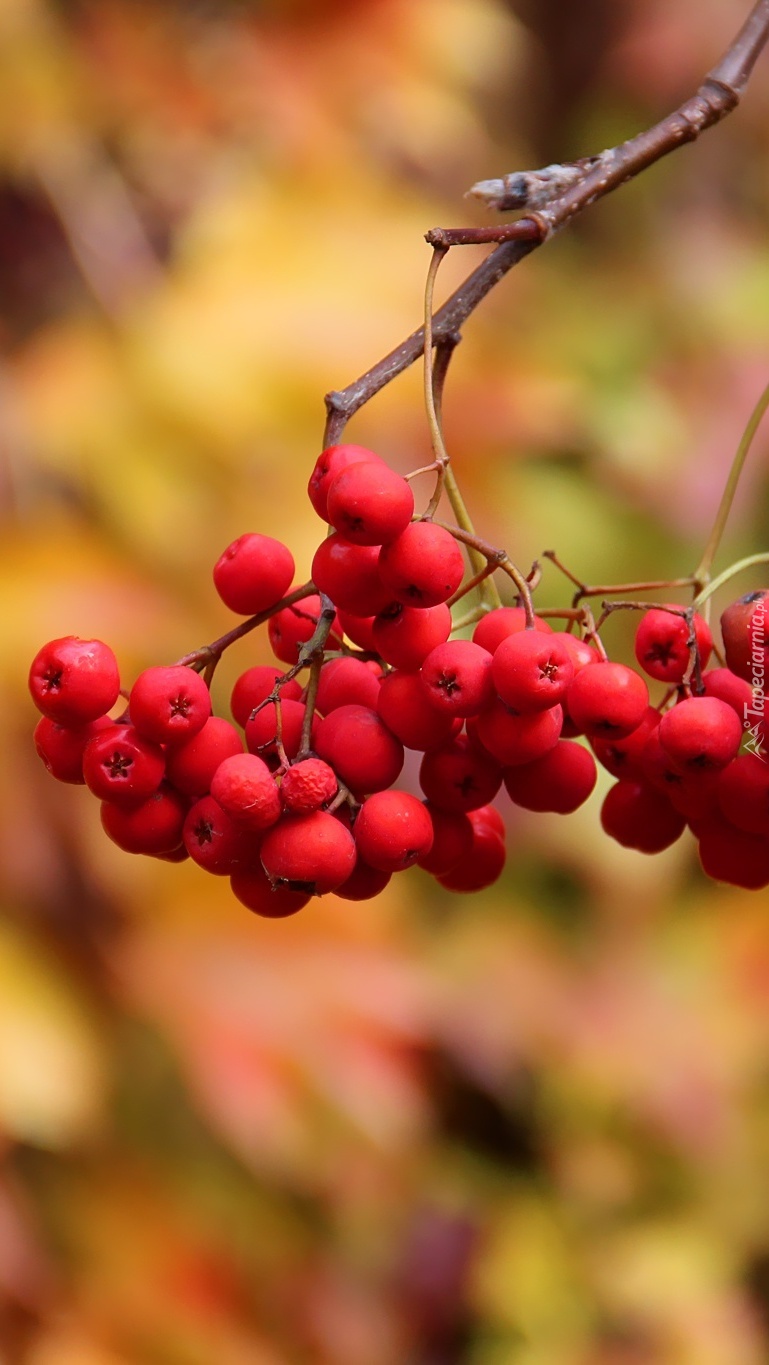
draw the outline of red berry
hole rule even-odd
[[[509,795],[516,804],[532,811],[570,814],[585,802],[595,787],[597,772],[595,761],[589,750],[573,740],[559,740],[557,744],[540,758],[530,763],[508,768],[504,774],[504,782]]]
[[[473,839],[469,855],[446,873],[438,876],[437,880],[444,889],[460,893],[469,893],[482,890],[496,882],[503,871],[506,856],[504,839],[486,817],[483,811],[471,811],[468,816],[473,830]]]
[[[739,749],[742,736],[742,726],[735,712],[728,704],[714,697],[689,697],[679,702],[661,718],[659,729],[660,744],[680,771],[693,770],[699,772],[722,768],[735,757]]]
[[[624,847],[650,854],[659,853],[677,841],[687,825],[684,816],[673,807],[663,794],[642,781],[622,779],[609,789],[601,808],[601,823],[605,832]]]
[[[442,876],[456,866],[470,857],[473,843],[473,826],[468,815],[464,812],[443,810],[427,801],[426,806],[431,819],[433,830],[433,842],[430,850],[417,859],[417,865],[426,871],[436,876]]]
[[[184,844],[192,859],[205,870],[216,875],[229,875],[239,866],[252,866],[256,863],[259,845],[257,839],[221,807],[210,794],[199,799],[190,809],[184,822],[183,835]]]
[[[101,800],[117,801],[122,804],[142,802],[159,788],[166,771],[166,756],[160,746],[142,737],[131,724],[115,724],[97,734],[87,745],[83,755],[83,775],[89,790]]]
[[[471,746],[466,736],[460,735],[451,742],[425,754],[420,768],[419,781],[423,792],[430,803],[444,810],[468,812],[490,803],[498,792],[502,782],[502,768],[492,757]]]
[[[521,605],[516,607],[501,607],[492,610],[476,624],[472,637],[473,641],[493,655],[502,640],[526,628],[526,611]],[[539,632],[550,633],[552,628],[545,619],[535,616],[534,625]]]
[[[638,726],[627,737],[616,739],[605,739],[595,736],[591,737],[591,745],[598,760],[617,779],[640,778],[643,771],[641,757],[648,740],[659,726],[660,714],[655,708],[648,706]]]
[[[373,634],[375,648],[385,662],[405,671],[416,671],[433,649],[447,641],[452,627],[451,613],[448,607],[443,603],[427,608],[408,607],[399,602],[390,605],[374,619]]]
[[[268,625],[268,634],[272,649],[277,658],[293,667],[298,661],[300,647],[312,637],[318,625],[322,608],[320,596],[315,593],[283,609],[270,618]],[[342,643],[342,630],[336,617],[327,640],[327,648],[331,650],[340,648]]]
[[[384,464],[368,461],[347,465],[334,479],[329,488],[327,500],[328,520],[345,539],[357,545],[379,546],[392,540],[403,532],[410,522],[414,511],[414,498],[408,481]]]
[[[362,660],[352,657],[330,659],[322,666],[316,697],[317,710],[325,716],[342,704],[360,704],[375,710],[380,687],[380,677]]]
[[[103,801],[101,805],[101,819],[106,835],[124,851],[131,853],[159,855],[173,852],[181,845],[183,827],[188,805],[185,799],[171,787],[164,785],[146,800],[138,805],[125,806],[111,801]]]
[[[440,713],[430,702],[422,686],[419,674],[393,670],[382,679],[377,701],[377,710],[385,724],[406,748],[422,751],[429,750],[447,742],[461,728],[461,722],[450,715]]]
[[[275,702],[270,702],[260,708],[246,723],[245,736],[248,749],[275,767],[280,759],[277,737],[278,716]],[[280,714],[281,740],[284,751],[289,760],[295,758],[301,745],[306,708],[302,701],[280,700]],[[311,742],[314,747],[317,721],[313,716]]]
[[[561,736],[563,711],[560,705],[555,705],[543,711],[520,714],[507,707],[498,697],[487,710],[482,712],[472,724],[468,723],[468,730],[498,762],[505,766],[529,763],[542,756],[555,746]]]
[[[373,631],[375,616],[362,617],[339,609],[338,618],[345,635],[351,642],[367,652],[373,653],[377,652]]]
[[[460,547],[449,531],[430,522],[413,522],[397,537],[382,548],[379,555],[379,569],[382,580],[390,594],[406,605],[414,607],[430,607],[446,602],[459,587],[464,576],[464,559]]]
[[[282,805],[277,784],[267,764],[253,753],[231,755],[221,762],[211,781],[211,795],[226,812],[241,825],[255,832],[263,831],[276,823],[282,811]]]
[[[326,448],[318,458],[311,474],[308,486],[308,494],[313,507],[322,520],[328,521],[327,497],[330,486],[342,470],[350,465],[365,461],[370,461],[380,465],[384,463],[378,455],[364,447],[353,444],[338,444]]]
[[[635,652],[638,662],[649,676],[667,683],[680,683],[689,667],[691,655],[689,644],[690,628],[685,618],[662,608],[652,608],[644,614],[636,631]],[[693,636],[695,640],[701,668],[706,665],[712,650],[712,636],[706,621],[696,613],[693,620]]]
[[[51,776],[62,782],[70,784],[83,784],[85,780],[83,774],[83,756],[85,748],[89,741],[106,728],[112,728],[113,722],[109,717],[103,716],[77,727],[63,726],[43,715],[35,727],[33,738],[36,750]]]
[[[558,703],[574,677],[575,670],[569,651],[558,634],[531,629],[511,634],[500,643],[493,657],[492,674],[497,692],[505,703],[522,713],[543,710]]]
[[[254,709],[273,692],[276,681],[283,677],[283,673],[272,665],[259,665],[248,669],[235,681],[231,696],[231,710],[234,718],[241,727],[245,726]],[[285,700],[299,700],[302,692],[301,685],[295,678],[281,686],[280,695]]]
[[[470,641],[458,639],[440,645],[431,651],[422,665],[420,677],[425,694],[435,709],[452,716],[465,717],[476,715],[492,703],[495,695],[492,677],[492,656],[488,651]]]
[[[190,740],[170,750],[167,759],[167,776],[172,785],[189,797],[196,798],[202,797],[210,791],[212,779],[222,761],[227,757],[242,753],[244,748],[242,737],[230,722],[217,716],[211,716],[200,731]]]
[[[423,803],[406,792],[393,790],[376,792],[363,803],[356,820],[354,831],[356,846],[361,857],[371,866],[386,871],[394,872],[408,867],[430,851],[433,840],[433,830],[430,815]]]
[[[190,739],[202,729],[211,714],[211,700],[208,688],[202,677],[191,669],[180,665],[150,667],[140,674],[130,692],[129,709],[131,720],[140,733],[157,743],[178,744]]]
[[[272,884],[287,885],[290,889],[321,895],[334,890],[350,877],[355,866],[356,850],[352,835],[342,822],[327,812],[318,811],[304,816],[285,816],[266,833],[261,850],[262,863]]]
[[[746,594],[726,608],[721,617],[720,622],[727,665],[738,676],[749,682],[755,691],[760,687],[762,698],[769,665],[769,589],[759,589]]]
[[[707,875],[714,879],[751,890],[760,889],[769,885],[769,841],[761,836],[738,829],[721,816],[714,815],[698,824],[699,853],[702,866]]]
[[[35,705],[45,715],[62,725],[79,726],[94,720],[106,713],[117,701],[120,683],[116,658],[110,647],[98,640],[83,640],[73,635],[47,642],[38,652],[31,664],[29,675],[29,688]]]
[[[382,581],[379,572],[379,548],[372,546],[352,544],[335,532],[322,541],[315,553],[312,564],[312,579],[319,591],[325,593],[335,605],[352,614],[365,617],[375,615],[391,602],[392,594]]]
[[[626,665],[609,661],[600,661],[578,670],[568,688],[566,702],[570,714],[576,724],[589,736],[607,739],[621,738],[632,733],[641,722],[649,704],[648,688],[640,675]]]
[[[288,810],[297,814],[305,814],[321,808],[332,801],[338,790],[336,775],[331,767],[321,759],[309,757],[291,766],[281,780],[280,795],[283,806]]]
[[[230,877],[230,885],[233,893],[239,901],[254,913],[266,918],[284,918],[296,913],[309,903],[311,896],[308,892],[299,892],[284,886],[272,885],[263,867],[259,866],[235,869]]]
[[[214,565],[213,578],[219,596],[229,609],[245,616],[257,615],[280,600],[288,591],[294,575],[295,565],[291,552],[283,543],[271,537],[257,533],[246,533],[229,545]]]
[[[742,753],[719,772],[717,780],[717,795],[720,808],[727,820],[744,831],[769,837],[769,763],[754,753]]]
[[[705,671],[702,675],[703,695],[717,697],[731,706],[735,711],[743,723],[752,719],[751,712],[753,697],[753,690],[747,681],[733,673],[730,668],[716,668]],[[763,708],[756,715],[755,719],[761,720],[763,716]]]
[[[333,893],[338,897],[352,901],[361,901],[371,899],[377,895],[387,886],[392,876],[391,872],[371,867],[358,854],[353,872]]]
[[[389,730],[376,712],[369,708],[357,705],[345,705],[336,709],[319,722],[313,748],[331,766],[340,780],[356,794],[361,795],[385,789],[396,780],[403,766],[404,753],[402,744]]]

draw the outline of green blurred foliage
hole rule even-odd
[[[769,931],[765,898],[705,884],[688,841],[651,860],[608,844],[598,833],[599,792],[575,817],[509,815],[510,864],[500,885],[475,898],[449,898],[415,870],[364,906],[325,898],[289,922],[255,922],[215,877],[122,854],[102,838],[95,804],[82,789],[55,787],[32,752],[27,663],[44,639],[70,632],[111,641],[127,680],[150,662],[170,661],[229,627],[209,580],[212,561],[242,530],[261,529],[289,542],[306,577],[319,528],[303,492],[322,437],[323,393],[351,382],[419,321],[430,225],[486,220],[461,197],[474,180],[598,149],[653,121],[697,86],[737,22],[730,0],[625,1],[290,0],[1,0],[0,14],[0,415],[2,768],[0,772],[0,1360],[7,1365],[761,1365],[769,1348]],[[525,565],[548,548],[589,582],[685,575],[698,559],[740,431],[768,373],[769,87],[763,58],[743,106],[723,125],[597,207],[508,278],[468,324],[445,390],[446,438],[479,530]],[[360,413],[349,432],[406,472],[430,457],[416,369]],[[762,548],[767,505],[765,437],[748,467],[720,561]],[[224,661],[213,689],[221,711],[236,673],[270,655],[262,635]],[[448,292],[480,257],[468,248],[445,262],[438,287]],[[563,604],[569,590],[548,567],[540,600]],[[630,628],[614,618],[606,639],[621,654]]]

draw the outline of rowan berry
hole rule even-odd
[[[250,616],[263,612],[285,596],[293,580],[295,565],[291,552],[283,543],[269,536],[257,533],[246,533],[230,544],[214,565],[213,576],[216,589],[224,604],[232,611],[245,616]]]
[[[713,815],[699,823],[697,830],[700,860],[704,871],[711,878],[750,890],[756,890],[769,886],[769,839],[737,828],[720,815]]]
[[[427,751],[447,742],[461,727],[461,720],[437,711],[426,695],[421,683],[419,674],[394,669],[383,678],[379,691],[376,706],[379,714],[385,724],[408,749]]]
[[[523,606],[494,608],[476,624],[472,637],[473,642],[479,645],[493,655],[502,640],[513,634],[523,631],[526,627],[526,613]],[[534,616],[534,627],[542,633],[552,633],[552,628],[545,619]]]
[[[526,809],[539,812],[571,813],[584,803],[593,791],[597,778],[596,763],[591,752],[574,740],[559,740],[557,744],[541,757],[529,763],[507,768],[504,774],[505,786],[514,803]]]
[[[520,714],[509,707],[498,697],[490,706],[468,725],[468,731],[504,767],[529,763],[542,756],[555,746],[561,736],[563,712],[561,706],[557,704],[545,710]]]
[[[209,690],[201,676],[190,668],[179,665],[149,667],[141,673],[132,687],[129,698],[129,711],[132,723],[143,736],[157,743],[178,744],[190,739],[202,729],[212,710]]]
[[[660,791],[644,782],[634,779],[622,779],[609,789],[601,808],[600,818],[603,829],[612,838],[624,847],[650,854],[659,853],[677,841],[686,826],[685,818]]]
[[[691,629],[685,617],[663,608],[652,608],[643,615],[637,629],[635,639],[635,652],[638,662],[648,675],[660,681],[672,684],[682,682],[691,661],[690,635],[695,644],[701,668],[706,665],[712,650],[712,636],[707,622],[698,614],[694,615]]]
[[[377,792],[367,798],[358,813],[354,829],[355,842],[360,855],[370,866],[386,871],[394,872],[408,867],[430,851],[433,840],[433,829],[430,815],[424,804],[409,793],[391,790]]]
[[[376,709],[380,685],[380,675],[360,659],[351,656],[328,660],[321,669],[316,696],[316,708],[323,716],[345,704],[357,704]]]
[[[502,783],[502,767],[492,756],[471,745],[466,735],[459,735],[453,740],[425,754],[420,767],[419,780],[422,791],[430,803],[444,810],[468,812],[490,803],[498,792]]]
[[[354,615],[366,617],[377,613],[390,603],[393,595],[381,580],[379,569],[379,549],[373,546],[352,544],[336,532],[323,540],[316,550],[312,563],[312,579],[319,591],[326,594],[337,606]]]
[[[169,750],[166,765],[167,779],[179,790],[191,798],[200,798],[209,792],[213,777],[223,759],[243,752],[244,746],[242,737],[231,723],[223,718],[213,715],[192,739]]]
[[[352,835],[342,822],[327,812],[316,811],[307,815],[285,815],[267,833],[261,846],[261,861],[270,881],[276,885],[286,885],[291,889],[321,895],[334,890],[351,876],[356,862],[356,846]]]
[[[373,631],[375,616],[362,617],[340,609],[338,613],[338,618],[346,638],[366,652],[378,653],[374,637]]]
[[[355,444],[337,444],[326,448],[319,456],[311,474],[308,486],[308,496],[315,510],[322,520],[328,522],[328,514],[327,499],[330,486],[341,472],[350,465],[366,461],[382,466],[385,464],[378,455],[366,448]]]
[[[129,853],[159,855],[174,852],[181,843],[184,822],[189,804],[183,796],[165,783],[146,800],[137,805],[126,806],[112,801],[102,801],[100,810],[102,825],[108,837],[124,851]]]
[[[280,670],[271,665],[258,665],[248,669],[238,677],[232,689],[230,705],[233,717],[238,724],[244,728],[254,709],[273,692],[276,682],[284,676]],[[300,700],[303,689],[297,679],[291,679],[280,687],[281,700]]]
[[[638,726],[628,735],[623,738],[613,739],[606,739],[593,735],[590,740],[593,751],[602,766],[618,779],[640,778],[643,771],[641,757],[647,741],[659,726],[660,714],[655,707],[648,706]]]
[[[566,703],[573,721],[591,738],[618,739],[631,734],[640,724],[649,704],[648,688],[640,675],[626,665],[607,660],[595,662],[581,669],[575,674],[566,694]]]
[[[711,668],[702,674],[703,695],[716,697],[730,705],[743,722],[752,718],[751,711],[753,700],[753,690],[749,682],[733,673],[729,667]],[[757,713],[755,718],[762,721],[763,711]]]
[[[310,893],[293,890],[286,886],[278,885],[273,886],[261,864],[257,867],[245,867],[234,870],[230,876],[230,886],[235,897],[248,909],[262,917],[276,919],[288,917],[296,913],[307,905],[311,899]]]
[[[334,894],[343,899],[353,901],[361,901],[371,899],[378,895],[389,883],[393,874],[389,871],[372,867],[357,853],[355,867],[349,877],[339,886],[335,890]]]
[[[61,725],[79,726],[94,720],[108,712],[118,699],[120,683],[117,661],[113,651],[100,640],[83,640],[72,635],[49,641],[39,650],[32,662],[29,673],[29,688],[34,703],[43,714]]]
[[[106,715],[77,727],[63,726],[43,715],[35,727],[33,738],[36,750],[51,776],[62,782],[70,784],[83,784],[85,780],[83,774],[83,753],[88,742],[103,730],[112,727],[113,721]]]
[[[133,726],[128,724],[114,724],[96,735],[85,747],[82,764],[84,780],[90,791],[100,799],[132,804],[143,801],[159,788],[166,772],[166,756],[160,745],[143,738]]]
[[[502,640],[493,657],[492,674],[496,691],[505,703],[521,713],[539,711],[554,705],[563,697],[575,674],[574,665],[568,650],[558,634],[531,629],[512,634]]]
[[[247,721],[245,729],[246,746],[250,752],[264,759],[271,766],[276,766],[282,759],[278,742],[278,711],[275,702],[269,702],[259,708]],[[279,716],[282,748],[288,759],[296,758],[301,744],[306,708],[303,702],[281,699]],[[314,746],[317,723],[317,718],[313,717],[310,743]]]
[[[210,794],[196,801],[188,812],[183,826],[183,842],[190,856],[202,869],[216,875],[229,875],[239,866],[252,866],[258,861],[259,841],[240,823],[224,810]]]
[[[221,807],[239,824],[257,832],[267,829],[277,821],[282,811],[280,792],[274,777],[267,764],[254,753],[240,754],[227,756],[219,765],[211,781],[211,795]]]
[[[409,607],[397,601],[387,607],[374,618],[373,635],[375,649],[386,662],[397,668],[409,671],[417,670],[431,651],[448,640],[452,626],[451,612],[444,603],[428,608]]]
[[[414,496],[407,480],[384,464],[368,461],[348,465],[336,475],[328,490],[327,503],[328,522],[347,540],[357,545],[380,546],[400,535],[410,523],[414,510]]]
[[[726,703],[714,697],[691,697],[679,702],[661,718],[658,732],[660,744],[680,771],[693,770],[698,772],[722,768],[735,757],[739,749],[742,736],[742,726],[734,710]]]
[[[445,602],[456,592],[464,576],[464,558],[457,542],[446,529],[426,521],[412,522],[397,538],[383,546],[379,554],[379,570],[381,578],[390,594],[406,605],[414,607],[431,607]]]
[[[363,706],[351,704],[339,707],[319,721],[313,744],[316,753],[332,767],[339,779],[357,795],[363,795],[390,787],[401,771],[404,759],[403,745],[387,727],[375,710]]]
[[[313,594],[281,610],[271,617],[268,623],[268,634],[272,651],[278,659],[292,666],[298,662],[300,647],[310,640],[317,628],[322,610],[321,597],[317,594]],[[341,648],[343,632],[336,616],[328,635],[326,648],[334,650]]]
[[[721,811],[728,821],[744,831],[769,837],[769,763],[754,753],[745,753],[738,756],[719,772],[717,780],[717,798]]]
[[[417,865],[426,871],[436,876],[442,876],[460,863],[470,858],[473,842],[473,826],[467,813],[459,811],[450,811],[444,810],[427,801],[425,805],[430,817],[433,829],[433,841],[429,851],[420,855],[417,860]]]
[[[422,664],[420,678],[426,696],[435,709],[450,716],[467,717],[478,714],[493,702],[495,695],[492,677],[492,655],[480,646],[468,640],[458,639],[440,645],[433,649]]]
[[[726,608],[720,619],[726,662],[732,672],[752,684],[759,679],[762,691],[769,673],[769,589],[759,589],[746,594]]]
[[[321,808],[332,801],[338,790],[337,778],[332,768],[320,758],[309,757],[291,766],[283,776],[280,788],[280,796],[283,806],[288,810],[297,814],[305,814]]]
[[[473,833],[472,843],[469,856],[456,864],[448,872],[437,876],[439,885],[447,890],[459,893],[479,892],[496,882],[504,869],[506,854],[504,839],[486,817],[484,811],[470,811],[468,815]]]

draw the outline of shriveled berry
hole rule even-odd
[[[255,832],[263,831],[275,823],[283,810],[278,786],[267,764],[254,753],[230,755],[221,762],[211,781],[211,795],[226,812],[241,825]]]
[[[29,689],[36,706],[45,715],[59,724],[73,726],[83,725],[105,714],[117,701],[120,684],[118,667],[114,652],[100,640],[83,640],[73,635],[47,642],[33,659],[29,673]]]
[[[321,759],[310,757],[292,765],[284,775],[281,782],[280,795],[283,806],[288,810],[297,814],[305,814],[321,808],[332,801],[338,790],[337,778],[332,768]]]

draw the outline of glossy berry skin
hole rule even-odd
[[[374,546],[352,544],[336,532],[323,540],[318,547],[312,560],[312,579],[319,591],[326,594],[336,606],[349,613],[365,617],[376,614],[389,604],[393,595],[383,583],[379,573],[379,549]]]
[[[468,726],[468,730],[499,763],[507,767],[531,762],[541,757],[556,745],[561,735],[563,713],[560,705],[554,705],[546,710],[524,714],[516,713],[498,698]]]
[[[211,714],[211,700],[208,688],[202,677],[191,669],[180,665],[150,667],[140,674],[131,690],[129,698],[129,711],[132,722],[140,733],[156,743],[175,745],[189,740],[202,729]]]
[[[531,629],[512,634],[502,641],[493,656],[492,673],[495,688],[501,699],[509,706],[522,713],[540,711],[557,704],[564,695],[575,674],[574,665],[569,651],[557,633]]]
[[[370,866],[385,871],[394,872],[407,868],[429,852],[433,842],[433,830],[430,815],[424,804],[415,797],[403,791],[381,791],[371,796],[363,803],[356,820],[354,830],[355,841],[359,854]]]
[[[369,708],[353,704],[339,707],[319,722],[313,746],[317,754],[329,764],[342,782],[358,795],[375,792],[391,786],[400,774],[404,759],[403,745],[389,730],[376,712]]]
[[[440,645],[430,652],[421,667],[420,678],[425,695],[435,709],[450,716],[467,717],[478,714],[493,702],[495,695],[492,677],[492,655],[480,646],[468,640],[458,639]]]
[[[486,818],[485,810],[471,811],[468,816],[473,832],[472,844],[469,855],[447,872],[436,877],[439,883],[446,890],[467,894],[480,891],[495,883],[503,871],[506,858],[505,842],[495,825]]]
[[[427,801],[425,804],[431,819],[433,830],[433,841],[429,850],[417,858],[417,865],[426,871],[436,876],[442,876],[458,865],[469,859],[473,843],[473,826],[467,813],[456,811],[445,811]]]
[[[334,890],[351,876],[356,863],[356,847],[352,835],[342,822],[327,812],[317,811],[304,816],[284,816],[265,836],[261,849],[262,864],[271,882],[278,885],[287,884],[290,889],[321,895]]]
[[[429,607],[444,603],[456,592],[464,576],[464,558],[458,543],[447,530],[430,522],[413,522],[396,538],[382,547],[379,556],[379,571],[382,580],[391,595],[409,607]]]
[[[233,717],[238,724],[244,728],[254,709],[268,697],[283,674],[280,670],[271,665],[257,665],[247,670],[238,677],[232,689],[230,705]],[[300,700],[302,692],[301,684],[295,678],[281,686],[280,694],[283,700]]]
[[[600,819],[605,832],[624,847],[648,854],[659,853],[677,841],[686,827],[686,819],[662,793],[643,782],[635,779],[622,779],[610,788],[602,804]]]
[[[769,885],[769,841],[761,836],[738,829],[721,816],[713,815],[699,823],[697,829],[700,861],[706,874],[713,879],[750,890],[761,889]]]
[[[678,703],[662,717],[658,731],[660,744],[680,771],[693,770],[699,772],[722,768],[737,755],[742,737],[743,728],[734,710],[726,703],[716,698],[702,696],[688,698]]]
[[[277,766],[280,759],[277,740],[277,714],[275,702],[269,702],[256,712],[248,721],[245,728],[246,745],[250,753],[257,755],[273,766]],[[295,758],[299,751],[306,709],[304,703],[297,701],[281,700],[280,707],[281,739],[283,749],[289,760]],[[318,720],[313,717],[311,736],[313,746]]]
[[[321,670],[316,697],[316,705],[319,713],[325,715],[344,704],[360,704],[375,710],[380,687],[380,674],[363,661],[353,657],[344,657],[326,661]]]
[[[392,604],[374,618],[373,629],[374,647],[383,660],[394,667],[407,671],[414,671],[418,669],[432,650],[448,640],[452,625],[450,609],[443,603],[429,608],[414,608],[398,602]]]
[[[52,777],[67,784],[84,784],[83,767],[83,756],[85,748],[89,741],[106,728],[111,728],[113,723],[107,715],[77,727],[63,726],[43,715],[36,725],[33,738],[37,753]]]
[[[212,779],[211,786],[211,795],[222,808],[238,823],[253,832],[262,832],[278,821],[283,809],[278,786],[267,764],[254,753],[232,755],[222,761]]]
[[[336,888],[334,894],[342,899],[353,901],[362,901],[374,898],[388,885],[392,876],[391,872],[371,867],[357,853],[355,866],[352,873],[341,885]]]
[[[245,867],[234,870],[230,876],[231,889],[236,898],[248,909],[259,916],[270,919],[280,919],[289,917],[305,907],[311,899],[310,892],[299,892],[284,886],[273,886],[260,863],[258,867]]]
[[[600,661],[583,668],[576,673],[566,693],[566,702],[571,716],[579,728],[591,738],[617,739],[629,735],[640,723],[650,703],[647,685],[641,676],[628,666],[610,661]]]
[[[751,723],[762,720],[762,713],[750,714],[753,701],[753,690],[749,682],[733,673],[729,668],[718,667],[705,671],[702,676],[703,695],[716,697],[730,704],[744,724],[747,720]]]
[[[253,866],[257,860],[258,844],[250,834],[224,810],[212,796],[206,795],[199,800],[188,810],[183,829],[183,842],[191,858],[203,869],[215,875],[229,875],[239,866]]]
[[[165,753],[160,746],[142,737],[133,726],[115,724],[97,734],[87,745],[83,755],[83,777],[90,791],[101,800],[117,801],[122,804],[138,803],[145,800],[160,787],[166,768]]]
[[[647,611],[640,620],[635,637],[635,653],[639,664],[650,677],[669,684],[681,683],[689,667],[691,656],[689,646],[689,626],[684,617],[660,608],[654,608]],[[701,668],[705,666],[712,651],[712,637],[708,624],[698,613],[693,618],[694,635]]]
[[[392,540],[406,529],[414,512],[414,498],[409,482],[386,465],[368,461],[349,465],[336,476],[329,488],[327,502],[329,523],[347,540],[357,545],[380,546]]]
[[[213,574],[214,584],[221,599],[231,611],[247,616],[259,614],[279,601],[288,591],[293,579],[295,566],[291,552],[283,543],[269,536],[257,533],[246,533],[230,544],[214,565]]]
[[[182,842],[183,827],[188,807],[188,801],[165,783],[160,789],[142,803],[125,806],[111,801],[103,801],[101,805],[101,822],[107,836],[124,851],[128,853],[158,855],[172,853]]]
[[[382,679],[377,700],[377,710],[385,724],[406,748],[421,751],[427,751],[448,742],[461,727],[461,721],[436,710],[425,693],[419,674],[395,669]]]
[[[422,791],[431,804],[448,811],[469,812],[492,802],[502,784],[502,768],[493,758],[471,745],[466,736],[460,735],[451,742],[425,754],[420,769],[419,780]]]
[[[728,821],[744,831],[769,838],[769,762],[756,754],[746,752],[738,756],[719,772],[717,780],[717,797],[720,810]]]
[[[584,803],[593,791],[597,776],[595,759],[589,750],[573,740],[559,740],[557,744],[542,757],[532,762],[507,769],[504,775],[505,788],[516,804],[528,810],[564,814],[571,813]]]
[[[243,753],[243,739],[234,726],[221,717],[211,716],[200,731],[190,740],[169,750],[166,767],[168,780],[179,790],[193,799],[199,798],[209,793],[212,780],[224,758]]]
[[[322,609],[321,597],[317,594],[313,594],[272,615],[268,623],[268,634],[272,651],[279,660],[293,667],[298,661],[300,646],[310,640],[317,627]],[[327,649],[339,649],[342,641],[342,629],[335,617],[327,641]]]
[[[522,606],[495,608],[479,620],[473,631],[472,640],[493,655],[501,642],[510,635],[523,631],[526,627],[526,612]],[[534,627],[541,632],[552,633],[552,628],[545,619],[534,616]]]
[[[758,589],[743,596],[726,608],[720,619],[726,662],[733,673],[752,684],[756,678],[766,687],[769,673],[769,589]]]
[[[98,640],[83,640],[73,635],[49,641],[39,650],[32,662],[29,673],[29,688],[34,703],[43,714],[61,725],[79,726],[94,720],[108,712],[118,699],[120,683],[117,661],[110,647]]]
[[[339,609],[338,616],[340,624],[347,639],[367,652],[373,653],[377,652],[373,631],[375,616],[360,616]]]
[[[348,466],[365,461],[372,462],[380,466],[385,465],[380,457],[371,450],[356,444],[345,443],[330,446],[323,451],[318,458],[311,474],[308,486],[308,496],[315,510],[322,520],[329,522],[327,500],[330,487],[338,475]]]
[[[638,726],[627,736],[617,739],[591,738],[591,745],[598,761],[617,779],[642,778],[643,772],[641,757],[647,741],[659,726],[660,714],[654,707],[648,706]]]
[[[297,814],[306,814],[323,807],[332,801],[338,790],[336,775],[331,767],[321,759],[310,757],[291,766],[282,778],[280,789],[280,798],[283,805],[288,811]]]

